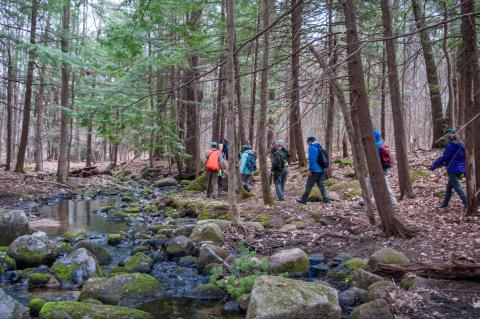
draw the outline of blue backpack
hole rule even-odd
[[[249,153],[246,161],[246,165],[247,169],[253,172],[256,171],[257,167],[256,163],[256,159],[254,155],[255,154]]]

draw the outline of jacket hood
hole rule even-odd
[[[383,143],[382,142],[381,132],[378,130],[374,130],[374,134],[376,145],[377,147],[381,147]]]

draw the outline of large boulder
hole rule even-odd
[[[314,319],[318,318],[333,319],[340,318],[341,313],[341,309],[339,305],[337,293],[334,289],[318,282],[308,282],[290,279],[277,276],[261,276],[256,279],[251,295],[246,318],[249,319]]]
[[[63,286],[70,287],[74,285],[82,285],[85,280],[92,277],[101,276],[101,270],[95,255],[85,248],[78,248],[64,258],[55,262],[51,268],[54,275],[61,283]]]
[[[88,237],[88,233],[87,230],[83,229],[71,229],[64,233],[62,236],[65,240],[71,243],[74,243],[87,238]]]
[[[213,223],[206,223],[204,224],[197,224],[192,231],[190,238],[192,241],[197,242],[210,241],[218,244],[224,242],[224,236],[220,228],[217,224]]]
[[[6,246],[13,242],[17,237],[28,234],[29,232],[29,226],[28,219],[26,215],[23,211],[19,210],[15,210],[11,211],[5,212],[0,212],[0,246]]]
[[[100,265],[108,265],[113,259],[109,252],[105,247],[100,244],[90,240],[83,240],[79,242],[78,242],[75,247],[78,248],[84,248],[88,250],[95,255]]]
[[[58,254],[57,246],[51,241],[48,238],[44,233],[36,233],[32,235],[24,235],[19,237],[9,245],[8,253],[16,262],[18,267],[22,268],[25,267],[32,267],[44,264],[50,264],[55,260]]]
[[[64,301],[60,302],[47,302],[41,309],[39,318],[42,319],[150,319],[151,317],[149,313],[136,309],[132,309],[125,307],[121,307],[106,305],[101,305],[92,303],[88,303],[68,301]]]
[[[130,257],[128,261],[125,264],[125,269],[132,272],[148,273],[150,272],[152,267],[153,261],[149,256],[142,252],[137,252],[137,253]]]
[[[168,177],[156,181],[154,182],[155,186],[160,187],[158,188],[167,187],[174,187],[178,186],[178,182],[172,177]]]
[[[220,262],[219,258],[224,259],[228,257],[228,252],[224,248],[217,246],[209,244],[205,244],[200,247],[199,256],[196,261],[196,265],[198,269],[203,270],[207,265]]]
[[[389,293],[393,290],[395,289],[395,284],[391,281],[386,280],[382,280],[371,285],[368,289],[368,300],[373,301],[371,300],[382,299],[389,299]]]
[[[198,224],[204,224],[213,223],[218,225],[221,230],[222,231],[223,231],[228,228],[231,227],[232,223],[232,222],[228,220],[218,219],[205,219],[207,220],[202,220],[198,221]]]
[[[79,298],[80,302],[86,299],[96,299],[105,304],[133,307],[150,300],[156,299],[162,296],[162,286],[155,278],[146,274],[132,273],[126,274],[119,274],[109,278],[92,278],[87,281],[82,288]]]
[[[23,305],[8,295],[0,288],[0,319],[25,319],[30,318],[29,312],[29,308]]]
[[[383,281],[383,278],[380,276],[369,272],[362,269],[359,269],[353,273],[352,282],[353,286],[364,289],[367,289],[373,284],[380,281]]]
[[[291,276],[301,276],[307,273],[310,267],[308,255],[302,250],[298,248],[283,250],[269,257],[269,268],[270,272],[278,274],[279,273],[287,273]]]
[[[188,238],[182,235],[171,239],[168,241],[166,249],[168,255],[175,257],[187,256],[191,253],[193,246],[193,242]]]
[[[394,317],[390,311],[389,307],[386,301],[382,299],[377,299],[361,305],[354,309],[350,317],[352,319],[393,319]]]
[[[406,264],[410,262],[408,258],[402,253],[395,250],[391,248],[383,248],[378,250],[371,255],[369,259],[369,267],[375,268],[379,263],[386,264],[396,264],[400,265],[402,264]]]

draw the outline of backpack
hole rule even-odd
[[[274,171],[281,172],[285,166],[286,156],[285,152],[281,149],[274,153],[272,161],[272,170]]]
[[[254,155],[255,154],[249,153],[248,154],[246,161],[246,168],[251,171],[253,172],[256,171],[257,167],[256,163],[256,159]]]
[[[320,146],[319,148],[318,161],[319,166],[326,169],[327,168],[329,167],[329,160],[327,152]]]
[[[388,146],[384,145],[382,145],[379,149],[379,153],[382,166],[384,169],[392,167],[392,163],[390,151]]]
[[[213,150],[215,151],[210,151],[207,157],[206,164],[205,162],[205,167],[208,171],[217,172],[220,170],[220,160],[219,162],[220,151],[218,150]]]

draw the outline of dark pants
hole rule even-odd
[[[310,173],[312,174],[308,177],[307,182],[305,187],[305,191],[301,197],[301,201],[305,203],[308,201],[308,197],[311,191],[315,184],[317,185],[321,193],[324,202],[328,204],[329,200],[324,182],[326,177],[325,173]]]
[[[218,183],[218,172],[214,172],[206,170],[206,193],[207,198],[208,198],[212,197],[216,199],[218,190],[217,191]]]
[[[250,174],[241,174],[241,180],[242,186],[247,192],[251,192],[249,184],[252,177],[252,175]]]
[[[448,206],[450,199],[452,195],[452,190],[455,190],[461,199],[465,207],[466,203],[466,195],[460,183],[460,180],[461,174],[454,174],[448,173],[448,182],[447,184],[445,196],[442,205],[444,207]]]
[[[285,185],[287,177],[289,172],[288,167],[284,167],[281,171],[274,171],[273,174],[274,181],[276,193],[279,200],[284,200],[285,196]]]

